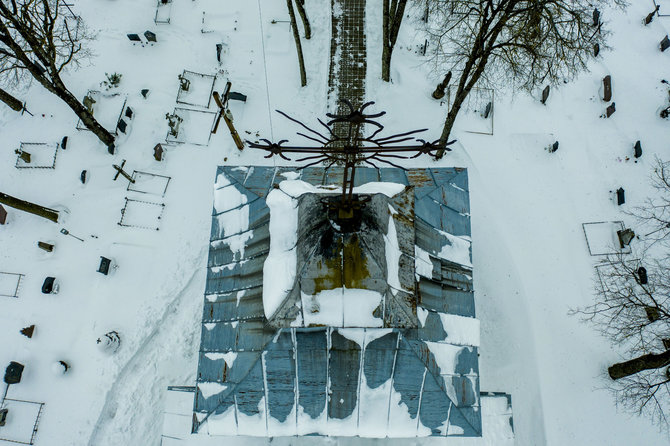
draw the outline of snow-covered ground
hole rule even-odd
[[[295,126],[273,111],[277,108],[311,124],[325,113],[330,39],[329,0],[306,0],[314,37],[303,42],[309,86],[301,89],[285,3],[275,0],[236,2],[173,0],[170,24],[154,25],[155,3],[129,0],[81,0],[73,7],[99,35],[93,46],[96,56],[65,80],[79,99],[89,90],[99,90],[106,73],[121,72],[120,92],[135,113],[127,135],[119,134],[117,155],[111,156],[90,132],[76,130],[77,117],[63,104],[36,84],[20,94],[35,117],[20,115],[0,106],[0,192],[69,212],[63,225],[9,209],[9,225],[0,226],[0,271],[25,274],[18,298],[0,297],[0,367],[14,360],[26,364],[22,382],[9,388],[9,397],[45,403],[36,438],[37,445],[159,445],[167,384],[194,385],[214,177],[217,164],[273,164],[251,149],[237,151],[223,122],[207,146],[169,145],[164,163],[153,160],[153,145],[164,141],[168,130],[165,114],[174,110],[182,70],[219,75],[218,91],[229,78],[234,90],[248,95],[247,103],[232,102],[235,125],[243,138],[298,139]],[[656,48],[670,26],[669,18],[657,18],[645,28],[640,21],[653,7],[651,0],[632,3],[627,12],[603,11],[613,33],[608,51],[575,81],[553,89],[546,106],[523,93],[495,91],[494,136],[466,133],[464,129],[481,127],[481,122],[457,122],[455,150],[438,163],[421,157],[407,166],[465,166],[469,171],[477,316],[481,319],[481,390],[511,392],[517,445],[653,445],[669,443],[648,420],[618,412],[606,387],[605,367],[620,358],[618,351],[567,312],[570,308],[590,304],[595,257],[589,255],[581,224],[587,222],[631,220],[621,211],[641,202],[649,192],[648,175],[654,154],[668,160],[669,122],[659,119],[657,110],[667,99],[667,87],[659,82],[670,75],[670,55]],[[404,22],[393,59],[392,85],[380,82],[381,1],[368,1],[368,75],[366,96],[389,114],[381,119],[386,128],[401,131],[428,126],[427,139],[438,138],[447,108],[429,97],[443,73],[430,73],[415,49],[424,40],[415,21]],[[69,135],[68,149],[58,152],[55,170],[16,169],[16,150],[21,142],[54,143]],[[126,198],[166,205],[157,230],[118,226]],[[171,176],[165,196],[126,191],[127,183],[111,166],[126,160],[125,169]],[[599,118],[606,105],[599,98],[600,81],[610,73],[617,111],[609,120]],[[95,339],[113,329],[122,337],[121,349],[111,357],[97,350]],[[158,34],[156,45],[133,46],[124,35],[149,30]],[[61,290],[56,296],[39,293],[44,277],[57,276]],[[113,258],[119,266],[109,277],[97,273],[100,255]],[[611,201],[610,190],[625,188],[627,203],[620,208]],[[54,376],[50,365],[62,359],[73,367],[66,375]],[[638,138],[645,153],[637,163],[625,160]],[[37,327],[32,340],[19,335],[19,330],[34,323]],[[56,243],[52,255],[38,249],[37,240]],[[216,59],[215,43],[227,44],[220,66]],[[551,155],[543,148],[558,139],[560,149]],[[91,179],[83,186],[78,179],[85,169]],[[137,217],[154,221],[149,207]],[[59,232],[64,227],[84,242]],[[147,100],[139,94],[142,88],[151,89]]]

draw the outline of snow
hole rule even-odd
[[[447,334],[445,341],[457,345],[480,346],[480,321],[474,318],[460,316],[442,313],[439,314],[443,328]]]
[[[263,267],[263,284],[272,284],[272,286],[263,286],[263,307],[265,315],[268,319],[272,317],[293,287],[295,281],[297,260],[296,253],[298,214],[297,202],[280,189],[274,189],[267,195],[266,202],[270,210],[270,250]]]
[[[393,292],[402,288],[401,287],[399,276],[399,262],[401,254],[398,244],[397,234],[393,217],[393,212],[391,212],[389,216],[388,225],[388,232],[384,237],[387,268],[387,280]],[[389,208],[393,211],[392,207],[389,204]]]
[[[285,3],[266,0],[231,4],[208,0],[169,2],[170,25],[153,25],[157,3],[116,0],[112,2],[79,2],[73,7],[98,34],[91,59],[78,70],[65,73],[63,78],[78,99],[98,87],[106,71],[124,74],[118,90],[135,112],[128,135],[119,135],[118,153],[112,157],[90,132],[75,130],[77,118],[66,106],[36,84],[17,92],[34,115],[18,115],[0,103],[0,132],[8,149],[0,153],[2,192],[50,207],[65,206],[71,212],[65,227],[85,243],[59,233],[62,226],[9,208],[8,225],[0,226],[0,270],[26,274],[16,299],[0,295],[0,365],[16,359],[26,365],[23,380],[9,389],[9,398],[45,402],[35,444],[80,445],[157,444],[162,433],[161,413],[168,384],[194,385],[213,196],[212,185],[217,165],[295,165],[248,149],[238,151],[223,124],[207,145],[166,145],[166,162],[157,163],[151,155],[154,144],[164,141],[168,129],[164,115],[174,110],[179,75],[185,68],[209,74],[224,69],[235,90],[248,95],[247,103],[230,103],[236,126],[242,138],[300,141],[295,126],[273,112],[277,108],[312,123],[325,114],[330,41],[329,1],[306,0],[314,37],[303,43],[309,84],[301,89],[289,25],[270,21],[287,19]],[[602,11],[613,32],[608,50],[573,82],[552,88],[546,107],[524,93],[495,90],[493,136],[466,133],[474,124],[463,115],[456,122],[454,150],[438,163],[422,157],[404,162],[403,166],[468,167],[472,223],[472,258],[477,316],[481,320],[480,359],[481,389],[512,393],[516,442],[506,442],[504,418],[487,431],[487,398],[481,398],[485,445],[665,444],[669,441],[647,419],[622,412],[606,388],[605,367],[621,358],[621,352],[566,312],[592,302],[593,265],[598,259],[589,255],[581,223],[620,220],[635,230],[634,223],[623,211],[640,204],[651,191],[647,180],[654,154],[667,159],[668,122],[658,119],[657,109],[667,101],[667,90],[661,82],[670,70],[669,52],[661,53],[656,45],[668,32],[668,18],[658,17],[646,28],[640,22],[654,4],[632,1],[627,12]],[[367,99],[377,101],[370,111],[387,110],[381,122],[388,129],[430,128],[424,139],[437,139],[447,109],[429,95],[445,73],[434,72],[414,50],[424,40],[413,17],[404,20],[393,56],[390,85],[380,81],[381,17],[377,2],[368,1],[366,9],[368,54]],[[171,176],[159,232],[117,225],[125,197],[147,198],[127,189],[125,179],[114,181],[111,166],[126,158],[129,169]],[[59,151],[56,170],[16,169],[15,149],[23,141],[59,141],[66,133],[70,138],[67,150]],[[603,75],[612,74],[617,111],[610,119],[599,119],[606,105],[597,97]],[[122,348],[112,357],[98,353],[94,340],[112,329],[123,337]],[[243,232],[248,221],[248,206],[241,207],[220,220],[228,236]],[[153,46],[130,45],[126,32],[156,31],[159,42]],[[201,129],[184,122],[184,136],[202,143],[214,118],[207,114]],[[111,254],[120,265],[113,277],[95,273],[101,255]],[[63,286],[57,296],[42,296],[39,286],[47,275],[57,276]],[[339,440],[304,437],[273,440],[273,444],[322,444]],[[268,444],[268,439],[197,438],[212,443]],[[395,433],[393,420],[407,412],[392,392],[389,432]],[[66,376],[52,376],[49,365],[62,358],[73,366]],[[221,416],[211,415],[211,422],[227,417],[233,420],[215,433],[234,435],[234,407]],[[222,21],[209,33],[201,33],[203,10]],[[609,190],[625,187],[627,203],[618,208],[610,200]],[[36,247],[36,240],[54,241],[57,249],[49,256]],[[229,43],[221,67],[215,59],[215,42]],[[190,429],[192,412],[165,421]],[[637,162],[627,160],[638,138],[645,153]],[[38,326],[32,340],[20,335],[19,330],[34,323]],[[417,267],[433,268],[425,253],[417,252]],[[551,155],[543,148],[558,139],[560,149]],[[85,168],[91,177],[85,186],[77,179]],[[449,438],[450,444],[475,444],[467,439]],[[415,441],[423,445],[443,443],[440,438]],[[121,110],[110,107],[112,127]],[[147,100],[139,96],[141,88],[151,89]],[[187,444],[167,439],[164,446]]]
[[[470,258],[471,257],[470,252],[471,242],[468,237],[460,237],[449,234],[443,231],[438,231],[447,238],[447,243],[442,248],[439,254],[441,258],[472,268],[472,264]]]
[[[197,384],[198,389],[205,399],[209,398],[214,395],[216,395],[220,393],[228,388],[228,386],[220,383],[210,382],[202,382]]]
[[[316,326],[321,325],[337,327],[383,327],[383,320],[373,315],[374,310],[382,304],[383,298],[381,294],[375,291],[360,289],[349,289],[344,287],[322,291],[312,296],[301,293],[304,322],[305,326]]]

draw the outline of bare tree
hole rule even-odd
[[[296,0],[296,7],[301,18],[305,32],[305,38],[309,40],[311,37],[311,28],[305,9],[304,4],[304,0]]]
[[[611,365],[607,370],[612,381],[610,387],[616,393],[617,401],[627,409],[651,415],[657,422],[667,427],[666,413],[670,405],[670,332],[670,265],[666,258],[655,260],[645,254],[645,261],[627,259],[621,254],[606,257],[603,263],[597,267],[598,275],[595,286],[596,301],[593,305],[573,312],[579,314],[615,345],[624,348],[626,357],[630,359]]]
[[[287,0],[287,5],[289,13],[291,25],[293,32],[295,42],[297,51],[300,72],[301,82],[301,86],[306,86],[307,84],[306,74],[302,49],[297,23],[293,6],[293,0]],[[299,3],[300,0],[295,0]]]
[[[670,162],[665,162],[658,158],[655,158],[651,177],[651,181],[653,196],[647,198],[643,204],[628,212],[628,214],[636,218],[637,222],[644,231],[645,238],[652,244],[661,243],[667,246],[670,233]]]
[[[83,44],[89,37],[85,32],[81,23],[76,24],[82,29],[74,30],[67,19],[68,9],[62,0],[0,0],[0,79],[16,83],[31,77],[40,83],[43,87],[63,100],[81,120],[83,124],[95,134],[109,149],[113,153],[114,136],[97,122],[90,111],[68,90],[60,76],[66,68],[75,66],[88,54]]]
[[[395,45],[406,6],[407,0],[383,0],[383,36],[382,40],[383,45],[382,50],[382,81],[390,82],[390,67],[393,49]]]
[[[58,222],[59,215],[58,211],[35,204],[27,201],[21,200],[3,193],[0,193],[0,203],[1,203],[19,210],[33,214],[47,219],[53,222]]]
[[[592,57],[594,43],[604,48],[607,34],[598,18],[594,21],[593,8],[613,5],[624,6],[624,0],[428,0],[429,9],[427,29],[431,43],[429,53],[437,71],[460,73],[440,138],[440,144],[446,144],[457,116],[467,96],[480,80],[484,79],[493,85],[501,84],[529,90],[542,83],[553,83],[574,77],[579,72],[586,69],[588,60]],[[444,155],[443,150],[437,153],[438,159]]]

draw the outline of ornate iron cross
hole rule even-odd
[[[357,165],[366,164],[376,168],[376,162],[383,163],[405,170],[391,160],[416,158],[424,154],[435,156],[435,152],[442,148],[438,140],[430,142],[413,136],[428,129],[418,129],[383,137],[379,135],[385,127],[373,119],[386,115],[385,111],[374,114],[367,114],[363,111],[375,102],[367,102],[357,109],[347,99],[340,100],[349,108],[349,114],[325,114],[330,120],[326,123],[317,118],[319,123],[326,129],[325,135],[281,111],[276,110],[281,115],[303,127],[309,134],[297,132],[297,134],[316,143],[312,146],[282,146],[289,141],[285,139],[276,143],[261,138],[262,143],[247,141],[251,148],[265,150],[268,154],[265,159],[276,155],[285,160],[291,161],[287,154],[307,155],[295,159],[296,162],[308,162],[298,168],[299,170],[322,163],[326,169],[336,164],[344,167],[341,196],[336,199],[324,199],[324,204],[332,211],[337,211],[336,216],[339,220],[351,219],[354,215],[354,211],[363,208],[370,197],[364,196],[354,196],[353,192],[356,169]],[[364,123],[375,127],[373,132],[367,136],[362,134]],[[341,135],[333,129],[335,124],[345,125],[345,135]],[[456,141],[452,140],[445,145],[449,146]]]

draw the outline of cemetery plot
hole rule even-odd
[[[132,178],[135,182],[129,182],[127,190],[155,195],[164,196],[171,177],[153,174],[151,173],[139,171],[133,171]]]
[[[39,420],[43,409],[44,403],[35,402],[5,398],[3,407],[8,409],[6,424],[0,428],[0,441],[22,444],[33,445],[38,428]]]
[[[623,231],[625,228],[622,221],[616,221],[612,222],[591,222],[582,224],[587,244],[591,256],[625,253],[631,253],[631,246],[622,246],[617,231]]]
[[[659,8],[658,12],[657,13],[659,17],[666,17],[670,16],[670,0],[653,0],[654,7],[658,6]]]
[[[157,0],[156,11],[154,21],[157,24],[169,24],[171,15],[172,5],[172,0]]]
[[[216,78],[216,75],[208,75],[185,70],[180,78],[180,85],[176,102],[182,104],[209,108]]]
[[[57,155],[60,144],[56,143],[30,143],[22,142],[18,153],[15,168],[30,168],[53,169],[55,168]]]
[[[165,206],[163,203],[155,203],[125,198],[126,202],[124,207],[121,211],[121,218],[118,224],[121,226],[148,229],[159,230],[159,224],[163,214]]]
[[[608,278],[607,269],[612,267],[609,263],[602,263],[595,266],[596,275],[602,289],[608,289],[607,284],[614,285],[613,280],[621,281],[626,283],[619,283],[616,285],[631,286],[637,289],[639,288],[635,279],[635,277],[628,276],[624,277],[618,277],[615,279],[610,275]],[[640,259],[624,260],[625,267],[633,271],[638,271],[641,264]]]
[[[95,90],[91,90],[85,95],[94,101],[91,106],[95,119],[106,129],[115,135],[117,134],[117,127],[118,123],[121,118],[124,111],[127,99],[127,95],[115,94],[106,94]],[[79,130],[90,130],[79,120],[76,128]],[[85,97],[83,102],[86,106],[88,101]]]
[[[188,143],[198,145],[208,145],[216,116],[215,112],[188,109],[176,107],[172,115],[179,118],[174,125],[170,124],[170,129],[166,137],[166,142],[171,143]]]
[[[458,119],[466,132],[493,135],[494,129],[494,122],[493,118],[494,114],[494,90],[487,88],[473,88],[465,100],[460,110]],[[451,107],[455,93],[450,85],[448,92],[448,106]]]
[[[18,297],[18,293],[21,283],[22,279],[25,275],[17,273],[0,272],[0,296],[14,297]]]

